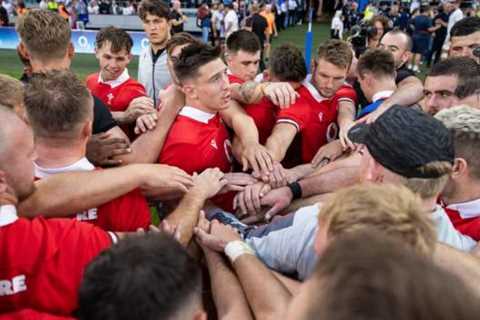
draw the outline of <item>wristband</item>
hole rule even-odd
[[[293,182],[287,185],[287,186],[290,190],[292,193],[292,200],[298,199],[302,197],[302,189],[299,183],[297,182]]]
[[[236,259],[242,255],[246,254],[255,255],[255,251],[246,243],[242,241],[238,240],[230,242],[225,246],[225,247],[224,251],[227,256],[231,262],[233,264]]]
[[[0,226],[4,226],[10,224],[14,222],[18,219],[16,207],[13,205],[0,205]]]

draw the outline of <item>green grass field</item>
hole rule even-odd
[[[15,50],[0,50],[0,72],[18,78],[22,75],[23,67]],[[274,47],[287,42],[293,43],[300,48],[304,48],[305,34],[307,30],[307,25],[303,25],[287,29],[281,32],[278,38],[274,39],[272,46]],[[97,71],[97,62],[93,54],[77,54],[73,61],[72,67],[79,77],[83,79],[89,74]],[[317,47],[318,43],[329,38],[329,26],[325,24],[316,24],[313,26],[314,38],[314,43],[313,48]],[[138,58],[136,55],[135,57],[129,66],[129,72],[131,76],[137,78]]]

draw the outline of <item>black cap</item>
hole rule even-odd
[[[373,158],[384,167],[402,176],[409,178],[437,178],[443,174],[438,172],[427,172],[418,169],[429,163],[437,161],[446,161],[453,164],[454,158],[454,146],[451,132],[440,121],[425,113],[411,108],[396,105],[388,109],[372,124],[358,124],[351,128],[347,136],[354,142],[366,145]]]

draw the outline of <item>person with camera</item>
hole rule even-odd
[[[385,33],[389,28],[389,21],[387,17],[380,15],[378,15],[373,17],[367,29],[367,49],[378,48],[381,39]]]

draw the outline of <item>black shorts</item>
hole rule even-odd
[[[413,42],[413,44],[412,53],[417,54],[425,55],[428,52],[430,43],[430,38],[428,35],[424,35],[420,34],[421,35],[416,35],[414,34],[412,38]]]

